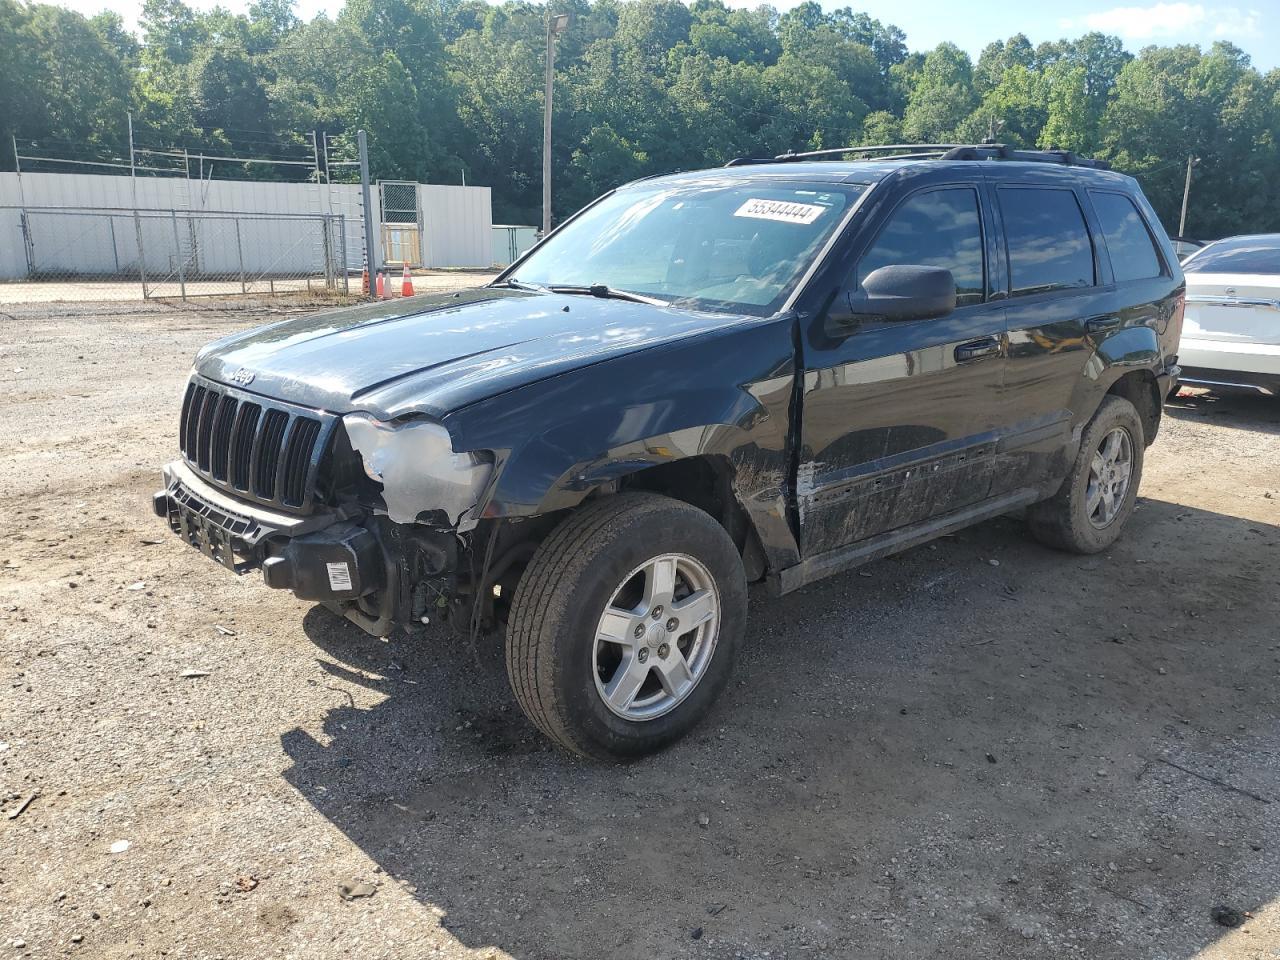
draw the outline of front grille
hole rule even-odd
[[[185,462],[210,482],[242,498],[300,513],[311,510],[320,461],[336,419],[329,415],[252,396],[200,378],[192,378],[184,397],[180,422],[180,446]]]

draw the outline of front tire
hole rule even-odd
[[[1119,536],[1134,507],[1142,472],[1145,442],[1142,420],[1134,406],[1122,397],[1108,395],[1083,432],[1080,447],[1070,472],[1055,496],[1028,508],[1027,519],[1033,537],[1050,546],[1075,553],[1092,554],[1107,549]]]
[[[573,513],[538,547],[515,592],[506,639],[507,672],[517,701],[533,723],[552,740],[573,752],[596,759],[625,759],[656,751],[682,737],[703,717],[727,683],[746,621],[746,585],[740,554],[723,527],[706,513],[686,503],[654,494],[630,493],[607,497]]]

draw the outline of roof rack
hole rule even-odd
[[[852,146],[803,152],[791,152],[768,158],[736,158],[726,163],[727,167],[755,164],[777,163],[844,158],[852,155],[855,160],[933,159],[946,160],[995,160],[1052,163],[1062,165],[1105,170],[1112,166],[1106,161],[1081,157],[1070,151],[1054,149],[1044,150],[1025,150],[998,143],[978,144],[909,144]]]

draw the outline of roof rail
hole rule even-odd
[[[966,160],[998,160],[1053,163],[1063,165],[1106,170],[1111,167],[1110,162],[1080,157],[1071,151],[1054,149],[1046,150],[1023,150],[999,143],[977,144],[919,144],[861,145],[802,152],[791,152],[768,158],[735,158],[724,166],[731,167],[752,164],[782,163],[809,160],[835,159],[860,154],[859,160],[919,159]]]
[[[901,157],[877,157],[873,159],[898,159],[904,157],[928,158],[924,155],[940,155],[960,145],[954,144],[898,144],[896,145],[861,145],[802,152],[791,152],[767,158],[735,158],[724,165],[729,167],[753,164],[793,162],[814,159],[837,158],[850,154],[871,154],[885,152],[901,154]]]
[[[1105,170],[1111,169],[1111,164],[1107,161],[1081,157],[1071,151],[1057,149],[1037,150],[1015,149],[1006,144],[988,143],[984,144],[957,146],[943,155],[942,159],[951,160],[1003,160],[1052,163],[1063,165]]]

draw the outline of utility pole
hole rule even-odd
[[[1185,225],[1186,223],[1193,166],[1198,165],[1200,158],[1188,155],[1186,173],[1179,226],[1178,231],[1178,236],[1185,236]]]
[[[361,128],[357,133],[359,165],[361,182],[365,243],[366,265],[372,277],[380,267],[375,255],[372,215],[367,144],[366,132]]]
[[[551,132],[555,39],[568,26],[569,18],[568,14],[549,15],[548,20],[546,44],[546,62],[543,131],[542,194],[543,217],[542,230],[544,236],[551,231]]]

